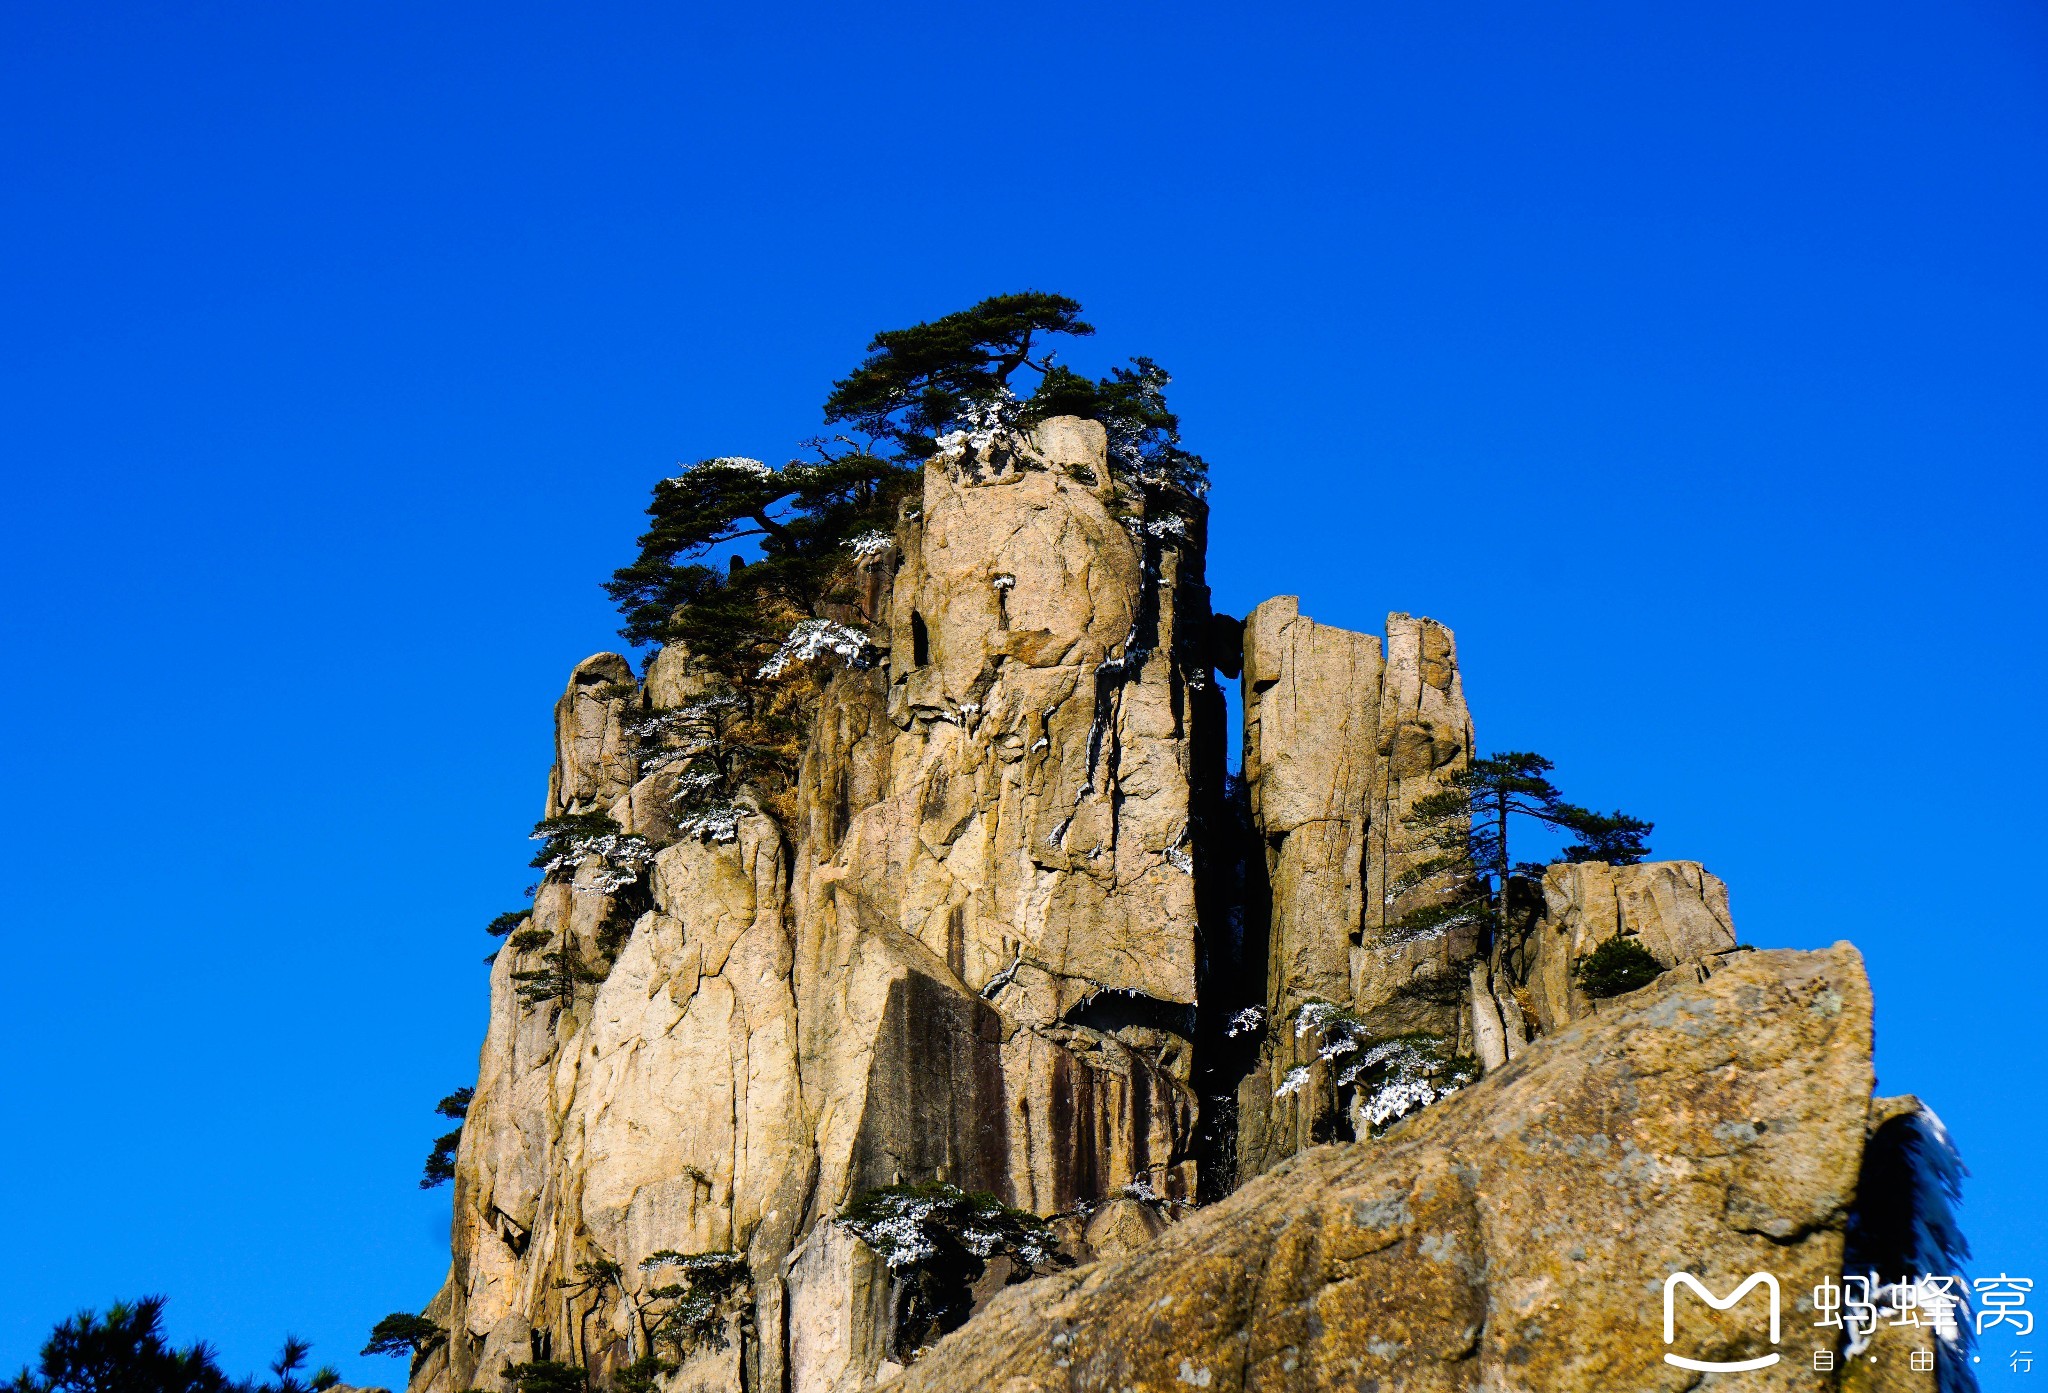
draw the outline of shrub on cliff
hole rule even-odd
[[[1037,1215],[1005,1205],[991,1193],[969,1193],[943,1181],[884,1187],[860,1195],[837,1220],[875,1250],[900,1285],[894,1333],[895,1352],[904,1359],[929,1342],[963,1324],[972,1309],[972,1287],[996,1257],[1011,1259],[1014,1281],[1064,1263],[1049,1225]]]
[[[1435,1034],[1417,1032],[1377,1038],[1353,1010],[1326,1001],[1309,1001],[1295,1015],[1295,1038],[1316,1037],[1316,1057],[1328,1067],[1329,1094],[1354,1120],[1354,1129],[1377,1135],[1398,1120],[1453,1093],[1479,1076],[1474,1060],[1453,1053],[1450,1042]],[[1311,1084],[1314,1070],[1306,1064],[1293,1067],[1274,1091],[1276,1099],[1299,1092]]]
[[[638,882],[653,858],[654,850],[644,838],[624,832],[609,814],[595,812],[551,817],[536,824],[530,838],[543,844],[529,864],[543,872],[544,879],[568,881],[594,861],[595,873],[577,889],[608,895]]]
[[[651,1346],[671,1348],[680,1358],[701,1347],[726,1348],[728,1322],[743,1309],[751,1290],[751,1275],[743,1252],[717,1251],[688,1254],[663,1249],[641,1263],[645,1272],[671,1272],[676,1279],[647,1289],[640,1298],[641,1317]]]
[[[543,872],[544,881],[572,884],[576,892],[609,896],[606,916],[598,928],[595,946],[605,960],[615,955],[640,913],[651,903],[645,879],[656,850],[645,838],[624,832],[607,813],[584,813],[547,818],[536,825],[531,837],[543,844],[530,863]],[[558,1009],[573,1002],[582,987],[605,979],[598,965],[586,961],[570,931],[571,916],[564,914],[550,950],[541,954],[542,965],[510,974],[527,1006],[550,1002]],[[543,929],[523,929],[509,940],[515,951],[526,953],[551,940]]]
[[[1581,988],[1589,996],[1597,999],[1613,997],[1636,990],[1655,980],[1664,970],[1662,964],[1634,938],[1618,936],[1601,944],[1574,965],[1573,971]]]
[[[530,1362],[506,1365],[505,1380],[509,1387],[517,1393],[583,1393],[591,1386],[588,1372],[580,1365],[549,1360],[538,1360]]]

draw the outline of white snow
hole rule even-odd
[[[1243,1009],[1232,1017],[1226,1030],[1226,1036],[1232,1038],[1242,1033],[1249,1033],[1261,1029],[1265,1023],[1265,1012],[1263,1007],[1254,1005]]]
[[[781,677],[791,666],[831,655],[842,658],[848,668],[865,666],[870,644],[865,632],[824,618],[801,621],[793,628],[774,654],[757,672],[757,678],[765,680]]]

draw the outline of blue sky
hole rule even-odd
[[[1371,629],[1390,608],[1432,614],[1457,629],[1482,746],[1546,751],[1570,797],[1655,818],[1659,853],[1698,858],[1729,881],[1742,936],[1764,946],[1857,942],[1877,984],[1881,1088],[1922,1093],[1948,1120],[1975,1174],[1963,1210],[1982,1271],[2048,1276],[2048,1239],[2035,1192],[2048,1133],[2038,974],[2043,835],[2041,467],[2048,438],[2048,13],[2038,3],[1394,6],[668,6],[18,3],[0,9],[0,711],[11,847],[0,1171],[15,1258],[0,1268],[0,1368],[14,1368],[70,1309],[152,1289],[169,1293],[171,1326],[252,1370],[291,1329],[358,1383],[402,1378],[397,1364],[354,1355],[375,1317],[426,1301],[446,1266],[447,1193],[414,1188],[441,1094],[472,1079],[485,1006],[482,921],[517,901],[545,783],[550,705],[575,661],[615,642],[599,580],[629,556],[648,484],[681,457],[788,454],[870,333],[1025,286],[1076,295],[1102,330],[1081,364],[1147,352],[1172,368],[1189,443],[1214,462],[1212,581],[1226,610],[1293,592],[1316,619]]]

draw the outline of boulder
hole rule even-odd
[[[1744,1388],[1833,1387],[1810,1370],[1815,1345],[1811,1289],[1841,1272],[1845,1227],[1858,1182],[1872,1082],[1870,994],[1858,954],[1845,943],[1825,951],[1743,954],[1706,978],[1675,973],[1528,1050],[1521,1059],[1373,1141],[1307,1149],[1129,1255],[1010,1289],[906,1372],[905,1393],[1097,1389],[1160,1393],[1339,1388],[1568,1393],[1694,1388],[1700,1375],[1665,1363],[1664,1353],[1727,1361],[1781,1353],[1778,1364],[1743,1377]],[[1661,1339],[1661,1284],[1680,1270],[1723,1294],[1758,1270],[1775,1274],[1785,1301],[1781,1344],[1770,1345],[1759,1307],[1717,1318],[1702,1305],[1683,1311],[1674,1346]]]

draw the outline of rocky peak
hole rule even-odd
[[[1737,951],[1724,886],[1695,862],[1550,867],[1516,949],[1490,968],[1470,933],[1419,934],[1400,927],[1416,898],[1401,879],[1423,850],[1408,815],[1475,753],[1452,631],[1433,620],[1392,613],[1381,637],[1318,624],[1283,596],[1236,620],[1210,613],[1201,500],[1133,491],[1114,476],[1099,423],[1057,417],[1024,435],[955,442],[927,462],[891,536],[860,547],[853,596],[831,618],[867,634],[872,659],[831,660],[790,787],[687,830],[674,816],[675,775],[644,760],[636,730],[706,692],[705,672],[678,646],[656,654],[641,682],[615,653],[584,659],[557,705],[547,816],[609,815],[620,837],[540,886],[526,928],[496,960],[478,1082],[458,1153],[451,1273],[426,1314],[450,1333],[415,1369],[413,1393],[499,1388],[509,1365],[552,1359],[610,1378],[653,1350],[661,1254],[738,1255],[745,1278],[663,1388],[850,1393],[901,1377],[937,1388],[1008,1379],[1012,1385],[1152,1388],[1389,1377],[1387,1386],[1591,1388],[1628,1361],[1563,1365],[1531,1383],[1506,1371],[1555,1365],[1547,1292],[1595,1278],[1640,1288],[1632,1263],[1713,1241],[1739,1263],[1791,1241],[1800,1278],[1839,1268],[1869,1089],[1866,990],[1853,953],[1757,956]],[[998,1256],[959,1300],[982,1313],[927,1355],[903,1345],[921,1269],[840,1219],[888,1187],[943,1183],[1048,1222],[1068,1258],[1101,1264],[997,1294],[1019,1266]],[[1365,1049],[1440,1062],[1408,1083],[1435,1099],[1485,1067],[1487,1079],[1374,1141],[1400,1114],[1348,1069]],[[1573,965],[1616,936],[1635,940],[1669,971],[1620,1009],[1584,996]],[[1617,1185],[1655,1224],[1576,1240],[1545,1217],[1559,1206],[1608,1204]],[[1228,787],[1220,673],[1243,682],[1243,788]],[[531,984],[543,951],[569,951],[589,972],[537,1004]],[[1694,1022],[1755,1058],[1724,1087]],[[1396,1318],[1385,1306],[1403,1292],[1427,1313]]]

